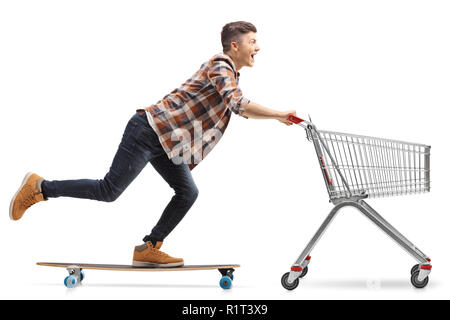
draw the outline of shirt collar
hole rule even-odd
[[[232,59],[231,58],[231,57],[224,53],[220,53],[215,56],[217,57],[223,58],[230,62],[231,65],[233,70],[239,79],[240,74],[236,69],[235,65]]]

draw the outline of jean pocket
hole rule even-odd
[[[158,141],[158,137],[151,127],[148,125],[141,125],[137,133],[136,138],[137,141],[146,145],[151,144],[155,141]]]

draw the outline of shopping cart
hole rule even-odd
[[[411,270],[411,284],[417,288],[424,288],[428,283],[428,276],[431,271],[430,259],[366,203],[366,198],[413,194],[430,191],[430,146],[393,140],[372,137],[319,130],[311,123],[291,114],[288,119],[306,130],[308,140],[313,142],[320,167],[330,199],[334,207],[301,254],[291,267],[291,271],[284,274],[281,280],[283,287],[289,290],[295,289],[299,283],[299,279],[306,275],[311,258],[310,253],[340,209],[348,206],[356,208],[373,222],[419,262]]]

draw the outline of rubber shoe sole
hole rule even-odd
[[[163,264],[158,264],[154,263],[137,261],[133,260],[133,261],[132,265],[136,267],[148,267],[163,268],[168,267],[166,268],[175,267],[180,267],[184,265],[184,262],[179,262]]]
[[[22,183],[15,194],[14,195],[10,203],[9,211],[9,215],[10,219],[16,221],[20,219],[14,219],[12,214],[13,204],[16,198],[18,193],[20,192],[22,188],[25,184],[26,182],[33,173],[34,172],[28,172],[25,176],[22,182]]]

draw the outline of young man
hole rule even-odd
[[[256,29],[252,23],[239,21],[226,24],[222,30],[221,36],[223,51],[201,65],[200,69],[187,81],[155,104],[137,111],[128,122],[121,141],[109,171],[102,180],[83,179],[79,180],[51,181],[46,180],[34,173],[28,173],[11,201],[9,213],[12,220],[19,220],[30,206],[38,202],[62,196],[97,200],[110,202],[116,200],[119,196],[149,162],[175,191],[174,195],[149,235],[143,237],[144,244],[135,247],[133,261],[135,266],[155,265],[163,267],[182,266],[185,262],[180,258],[174,258],[160,250],[163,241],[187,213],[197,198],[198,190],[190,172],[209,152],[220,139],[226,128],[233,112],[246,118],[261,119],[275,119],[287,125],[292,123],[287,120],[288,114],[295,114],[294,110],[283,112],[273,110],[262,106],[245,98],[238,86],[239,71],[243,66],[253,67],[256,55],[260,49],[256,39]]]

